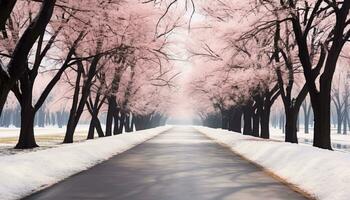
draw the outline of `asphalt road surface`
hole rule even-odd
[[[227,148],[221,146],[190,127],[174,127],[174,128],[152,139],[110,159],[88,170],[71,177],[55,185],[24,199],[31,200],[86,200],[90,199],[127,200],[248,200],[307,199],[268,175],[258,168],[234,154]]]

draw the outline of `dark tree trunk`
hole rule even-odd
[[[101,85],[97,86],[98,87],[94,98],[91,93],[86,104],[86,106],[91,115],[91,118],[89,130],[87,139],[93,139],[94,137],[94,130],[96,129],[99,136],[100,137],[104,137],[104,134],[102,129],[101,124],[98,117],[100,110],[103,105],[105,101],[106,96],[104,96],[101,100],[101,91],[103,86],[103,82],[101,82]],[[104,74],[100,74],[100,77],[102,81],[104,80]],[[92,99],[95,98],[94,100]]]
[[[102,129],[101,124],[96,113],[94,113],[92,118],[90,122],[89,128],[88,135],[87,139],[94,139],[94,132],[96,128],[99,137],[103,137],[105,136]]]
[[[159,127],[162,119],[162,115],[160,114],[154,114],[153,116],[152,114],[152,118],[151,122],[152,126],[149,128],[152,128]]]
[[[221,121],[222,125],[221,123],[221,128],[227,130],[229,129],[229,120],[230,116],[229,115],[229,111],[227,110],[223,110],[221,113],[222,119]]]
[[[23,106],[21,110],[21,126],[19,140],[16,146],[14,147],[17,149],[25,149],[38,147],[35,140],[34,133],[34,123],[35,113],[34,108],[30,105],[28,104]]]
[[[280,92],[278,88],[278,85],[275,85],[271,90],[265,91],[264,97],[260,100],[263,102],[259,103],[263,105],[262,106],[260,114],[261,132],[260,137],[265,139],[269,139],[270,137],[270,128],[269,130],[270,120],[271,106],[272,106],[274,102],[280,94]]]
[[[106,135],[105,133],[106,137],[108,136],[112,136],[112,132],[113,118],[113,114],[111,110],[110,109],[111,106],[109,104],[108,108],[106,120],[106,130],[105,128]]]
[[[127,115],[126,113],[125,122],[125,132],[132,132],[131,127],[131,123],[130,125],[131,121],[130,123],[131,120],[129,112]]]
[[[80,89],[80,84],[82,73],[82,69],[78,69],[75,85],[75,89],[74,91],[72,105],[70,111],[66,129],[66,133],[65,136],[63,144],[64,143],[73,143],[73,139],[74,131],[75,130],[74,125],[76,117],[76,110],[78,105]]]
[[[73,138],[75,130],[79,122],[81,116],[84,110],[85,105],[89,96],[93,78],[95,77],[98,63],[101,57],[101,55],[96,55],[91,62],[87,76],[82,88],[81,95],[80,94],[79,96],[80,88],[80,81],[78,83],[77,81],[80,80],[84,68],[83,64],[80,62],[78,62],[78,72],[74,95],[73,100],[72,106],[70,114],[68,123],[65,137],[63,143],[73,143]]]
[[[253,115],[253,129],[252,136],[259,137],[260,135],[260,126],[259,128],[260,122],[260,114],[258,110],[256,110],[256,111]]]
[[[116,101],[114,96],[112,96],[108,98],[108,108],[106,120],[106,136],[112,136],[112,130],[113,120],[116,110]]]
[[[260,137],[265,139],[269,139],[270,138],[269,125],[270,112],[270,108],[263,108],[265,109],[261,112],[260,119],[261,129],[261,133]]]
[[[148,116],[134,116],[134,120],[136,131],[143,130],[150,128],[152,128],[153,125],[151,124],[154,122],[151,117],[151,115],[146,115]]]
[[[135,126],[136,131],[138,131],[142,130],[141,121],[141,117],[139,116],[134,116],[134,120]]]
[[[298,143],[297,132],[297,126],[298,110],[297,112],[294,108],[290,108],[285,110],[286,121],[285,126],[285,142],[296,143]]]
[[[330,120],[330,90],[329,93],[325,92],[324,93],[320,93],[318,98],[312,98],[312,105],[314,113],[314,135],[313,146],[318,147],[326,149],[332,149],[331,145],[330,130],[331,125]]]
[[[249,104],[247,105],[245,105],[243,111],[244,109],[244,115],[243,113],[244,121],[243,134],[246,135],[252,135],[252,123],[253,113],[253,109],[251,105]]]
[[[95,126],[96,122],[95,124],[95,120],[93,117],[90,122],[90,125],[89,126],[87,139],[89,140],[90,139],[94,139],[94,132]]]
[[[266,131],[262,129],[265,128],[266,128],[265,125],[268,120],[266,122],[265,118],[266,113],[264,113],[264,99],[260,94],[255,96],[254,97],[255,105],[256,109],[255,113],[253,117],[253,136],[258,137],[260,137],[259,136],[263,138],[263,131]],[[265,121],[263,121],[264,119]]]
[[[147,120],[145,116],[135,116],[135,127],[137,131],[141,130],[145,130],[147,128],[146,126]]]
[[[119,109],[116,109],[113,116],[114,124],[113,134],[115,135],[119,134],[118,132],[120,124],[118,123],[120,123],[119,118],[120,118],[119,115]]]
[[[32,104],[33,95],[32,97],[33,86],[33,82],[26,72],[25,75],[20,79],[20,83],[19,86],[16,86],[12,89],[15,95],[20,103],[21,109],[21,114],[20,119],[21,117],[20,135],[19,140],[16,146],[14,147],[17,149],[24,149],[38,147],[35,140],[34,133],[34,124],[36,111]]]
[[[229,117],[230,115],[229,126],[229,130],[232,131],[239,133],[241,133],[241,129],[242,121],[241,122],[242,116],[242,108],[239,106],[237,106],[232,109],[231,110]]]

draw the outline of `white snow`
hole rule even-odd
[[[62,145],[60,147],[20,154],[5,156],[0,156],[0,195],[2,200],[7,200],[18,199],[49,186],[72,175],[89,168],[113,156],[123,152],[171,128],[170,125],[158,128],[135,132],[97,139],[79,143]]]
[[[36,136],[41,135],[64,135],[66,131],[66,127],[59,128],[56,126],[47,126],[42,128],[40,127],[36,127],[34,128],[35,134]],[[0,138],[6,138],[15,137],[19,137],[20,129],[21,128],[11,127],[8,128],[0,127]],[[84,132],[85,136],[88,129],[88,125],[78,125],[76,129],[76,133],[79,133],[77,134]]]
[[[196,129],[211,138],[220,143],[229,146],[235,152],[241,155],[249,160],[258,164],[282,178],[313,195],[318,199],[323,200],[350,200],[350,157],[349,153],[325,150],[313,147],[309,145],[301,144],[292,144],[279,141],[265,140],[219,129],[214,129],[203,127],[196,127]]]
[[[332,145],[335,150],[350,152],[350,135],[338,134],[336,129],[334,128],[332,129],[331,130],[331,135]],[[300,130],[297,134],[299,142],[302,143],[311,144],[312,146],[313,136],[313,128],[311,127],[308,134],[304,133],[304,129],[301,125]],[[281,129],[270,127],[270,135],[271,139],[273,139],[283,141],[285,140],[285,135],[283,134]]]

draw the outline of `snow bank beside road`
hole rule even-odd
[[[130,133],[127,133],[115,136],[97,139],[75,144],[68,144],[55,148],[22,154],[13,155],[0,157],[0,196],[2,200],[6,200],[17,199],[44,188],[81,171],[85,170],[115,155],[125,151],[171,128],[170,126],[163,127]]]
[[[319,200],[350,200],[350,154],[341,152],[325,150],[301,144],[293,144],[275,141],[265,140],[223,130],[200,127],[196,127],[197,130],[220,143],[224,144],[230,147],[233,151],[258,164],[282,178],[315,196]]]

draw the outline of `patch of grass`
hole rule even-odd
[[[64,136],[63,134],[51,135],[41,135],[35,136],[37,142],[40,146],[40,143],[55,143],[55,144],[63,142]],[[16,144],[18,140],[18,137],[3,137],[5,138],[0,138],[0,144]],[[87,135],[81,132],[77,132],[74,136],[74,141],[79,142],[86,140]]]

